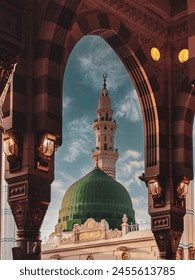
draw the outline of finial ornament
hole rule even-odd
[[[102,77],[103,77],[104,81],[103,88],[106,89],[106,83],[107,73],[104,73]]]

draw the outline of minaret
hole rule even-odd
[[[114,134],[117,127],[116,121],[112,119],[113,110],[111,108],[111,100],[109,96],[108,97],[108,92],[106,86],[106,82],[107,74],[103,74],[103,88],[100,96],[98,102],[98,109],[96,110],[97,118],[93,124],[93,128],[96,134],[96,148],[92,152],[92,157],[95,163],[96,167],[104,171],[108,175],[115,179],[115,164],[118,158],[118,150],[114,148]]]

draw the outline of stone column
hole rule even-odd
[[[183,218],[185,214],[185,197],[189,181],[184,179],[176,180],[161,178],[146,179],[146,184],[148,188],[149,212],[151,219],[151,229],[154,235],[159,251],[159,259],[176,259],[176,255],[178,247],[183,231]]]
[[[128,222],[128,219],[126,214],[124,214],[122,220],[123,222],[121,226],[122,228],[122,236],[124,236],[128,233],[129,229],[129,226],[127,222]]]
[[[44,180],[37,176],[34,176],[27,174],[14,178],[7,179],[8,187],[8,201],[10,205],[15,221],[17,228],[17,235],[16,246],[13,250],[13,259],[41,259],[41,250],[40,229],[50,201],[50,181]]]

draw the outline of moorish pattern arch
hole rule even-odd
[[[193,178],[192,159],[191,153],[192,147],[192,126],[194,114],[194,89],[190,89],[189,82],[195,83],[194,73],[195,57],[194,53],[195,33],[194,23],[195,7],[191,0],[168,1],[142,0],[47,0],[25,1],[25,8],[22,0],[18,0],[20,9],[13,12],[13,7],[7,10],[8,16],[3,27],[10,34],[10,38],[4,36],[3,47],[17,53],[21,53],[14,76],[12,114],[7,109],[4,120],[4,128],[16,137],[21,138],[21,148],[23,153],[21,170],[11,173],[7,164],[6,179],[10,191],[8,199],[18,228],[18,245],[25,254],[24,258],[36,257],[33,253],[34,242],[40,248],[39,230],[50,200],[50,185],[54,178],[54,157],[51,158],[51,164],[48,173],[43,173],[35,167],[40,136],[48,132],[60,137],[56,144],[61,145],[62,123],[62,84],[65,66],[67,60],[74,46],[80,38],[86,34],[96,34],[100,36],[111,46],[121,59],[128,70],[138,92],[142,109],[145,128],[146,172],[145,176],[153,179],[159,191],[159,183],[163,190],[161,198],[163,203],[148,192],[149,210],[152,220],[152,229],[162,258],[174,258],[183,229],[183,217],[185,213],[185,193],[182,199],[178,191],[187,176],[188,182]],[[26,12],[24,33],[19,30],[18,34],[14,34],[7,24],[7,20],[15,16],[15,20],[23,18],[22,12],[24,7]],[[178,51],[189,46],[190,55],[189,61],[178,66]],[[152,61],[149,50],[154,45],[159,48],[162,58],[157,62]],[[32,246],[32,252],[27,252],[27,245],[29,239]],[[18,197],[16,193],[21,187],[22,192]],[[6,2],[6,7],[12,4],[2,0],[1,3]],[[146,179],[147,186],[151,187],[149,183]]]
[[[125,66],[135,86],[139,98],[144,120],[145,140],[145,166],[149,173],[149,177],[153,173],[158,173],[160,168],[159,147],[159,127],[157,107],[154,95],[158,95],[160,89],[157,78],[151,66],[153,62],[149,61],[140,44],[133,34],[129,30],[117,17],[110,14],[105,13],[100,10],[95,10],[77,15],[75,14],[67,30],[65,21],[61,26],[61,16],[52,18],[50,13],[50,22],[45,21],[41,30],[39,40],[40,46],[37,50],[36,55],[37,60],[36,65],[36,88],[42,88],[43,92],[39,91],[38,98],[48,90],[48,104],[62,104],[62,96],[61,92],[63,79],[64,69],[70,54],[77,42],[85,35],[97,35],[103,38],[117,54]],[[48,108],[42,108],[42,113],[39,110],[37,119],[48,110],[48,115],[58,120],[61,118],[58,108],[54,111],[55,106]],[[49,33],[49,38],[44,38],[45,31],[49,28],[54,32]],[[41,130],[40,123],[38,120],[37,125],[38,130]],[[45,64],[44,70],[41,65]],[[56,27],[51,29],[51,25]],[[58,12],[59,16],[62,13]],[[55,25],[53,22],[55,19]],[[48,124],[52,122],[48,121]],[[54,133],[57,131],[51,131]]]

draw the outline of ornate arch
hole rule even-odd
[[[36,89],[37,97],[35,101],[36,103],[41,97],[48,101],[43,106],[36,115],[36,129],[40,130],[44,129],[40,126],[48,126],[48,130],[55,129],[54,134],[57,128],[60,132],[59,126],[59,122],[61,118],[61,114],[59,108],[62,102],[62,94],[61,96],[63,76],[66,63],[72,50],[78,41],[85,35],[98,35],[104,39],[117,54],[125,66],[135,86],[139,98],[143,116],[145,135],[145,166],[149,173],[156,173],[159,167],[159,128],[158,115],[155,97],[155,92],[159,91],[158,81],[150,65],[150,62],[141,47],[138,41],[130,30],[114,15],[98,10],[84,12],[79,15],[76,14],[76,9],[70,13],[70,8],[55,4],[55,11],[54,15],[50,10],[54,10],[54,3],[51,3],[47,13],[40,32],[38,45],[36,53]],[[48,119],[47,123],[40,123],[40,117],[47,120],[40,115],[44,115],[48,110]],[[65,21],[67,11],[70,17]],[[58,120],[58,125],[50,125]],[[48,29],[52,31],[49,33],[45,31]],[[50,108],[49,104],[53,106]]]

